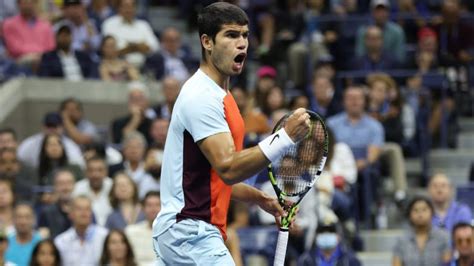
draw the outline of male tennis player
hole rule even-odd
[[[224,243],[226,228],[226,218],[230,199],[238,200],[257,204],[263,209],[278,218],[285,214],[277,199],[240,182],[261,171],[270,161],[274,161],[289,147],[304,137],[309,131],[309,118],[304,109],[296,110],[289,119],[285,127],[261,142],[258,146],[243,150],[244,124],[237,106],[229,90],[229,77],[241,73],[247,53],[249,29],[247,16],[239,7],[223,2],[218,2],[204,8],[197,18],[202,51],[202,61],[199,70],[183,85],[174,107],[164,152],[161,183],[162,208],[153,225],[153,244],[158,257],[158,265],[234,265],[232,258]]]

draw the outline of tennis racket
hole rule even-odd
[[[323,169],[325,164],[328,153],[328,136],[325,124],[320,116],[314,112],[307,110],[307,112],[310,116],[310,129],[307,135],[300,141],[285,152],[279,159],[268,166],[269,178],[276,193],[280,204],[287,213],[287,216],[281,218],[281,226],[279,232],[274,262],[274,266],[283,266],[285,259],[289,233],[288,231],[291,221],[295,214],[298,205],[306,194],[313,186]],[[273,130],[274,133],[285,126],[287,120],[291,112],[280,119]]]

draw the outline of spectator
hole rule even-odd
[[[61,259],[59,251],[56,247],[51,239],[46,239],[41,241],[37,244],[33,250],[32,258],[29,266],[61,266]]]
[[[146,194],[142,202],[143,211],[145,215],[145,220],[138,223],[129,225],[125,228],[125,232],[129,240],[136,258],[137,263],[141,266],[150,265],[154,264],[156,259],[156,255],[153,249],[152,245],[150,245],[148,240],[152,238],[153,234],[152,229],[152,225],[154,220],[159,212],[161,208],[160,193],[152,191]]]
[[[39,233],[34,230],[35,222],[35,216],[33,208],[29,205],[24,203],[20,203],[15,206],[13,216],[15,227],[15,233],[9,236],[8,240],[9,244],[8,248],[5,254],[5,258],[9,261],[18,265],[28,265],[32,255],[33,250],[36,245],[41,239]]]
[[[276,69],[270,66],[263,66],[258,69],[257,76],[256,87],[254,91],[255,95],[254,97],[256,102],[256,107],[262,109],[265,104],[266,99],[265,99],[267,94],[273,87],[277,86],[276,76],[277,74]]]
[[[449,245],[448,235],[444,232],[436,228],[431,226],[431,221],[434,214],[434,209],[430,200],[423,196],[416,196],[409,202],[406,215],[411,227],[406,231],[404,235],[398,239],[393,251],[393,266],[422,265],[446,265],[450,262],[451,253]]]
[[[0,149],[9,148],[14,149],[16,150],[18,146],[18,142],[16,133],[13,129],[9,128],[2,128],[4,129],[0,129]]]
[[[57,199],[56,202],[50,205],[46,206],[40,211],[38,223],[39,231],[45,236],[53,238],[62,233],[71,227],[71,221],[69,217],[70,208],[70,204],[75,183],[75,179],[72,173],[66,169],[61,169],[54,173],[53,193]]]
[[[164,150],[157,146],[151,146],[147,151],[145,155],[144,168],[148,174],[145,179],[141,182],[139,192],[139,198],[143,199],[146,194],[151,191],[160,191],[161,168],[163,159],[163,154]]]
[[[11,181],[0,179],[0,222],[1,220],[3,230],[9,235],[15,232],[15,229],[13,223],[13,213],[14,195]]]
[[[158,148],[159,149],[164,150],[165,143],[169,126],[169,119],[158,118],[154,120],[153,119],[152,125],[150,131],[151,138],[153,139],[152,145],[149,146],[154,146]]]
[[[161,50],[147,58],[145,65],[145,71],[148,72],[154,76],[156,80],[160,80],[164,77],[168,76],[177,80],[181,83],[184,83],[189,77],[191,72],[196,70],[199,63],[192,55],[190,50],[182,44],[180,31],[173,27],[167,27],[161,33],[160,38],[161,44],[160,46]]]
[[[397,17],[396,23],[402,27],[405,33],[407,42],[411,44],[416,43],[417,34],[418,30],[426,24],[424,17],[428,16],[427,8],[423,2],[424,1],[408,0],[398,0],[396,5],[391,9],[392,13],[392,16]]]
[[[90,199],[85,196],[78,196],[72,200],[70,216],[72,223],[72,227],[55,238],[54,242],[60,253],[64,265],[78,266],[87,265],[98,265],[99,263],[102,252],[103,244],[107,234],[107,230],[100,226],[92,224],[92,203]]]
[[[99,67],[99,71],[101,79],[105,81],[125,81],[138,80],[140,75],[138,71],[135,67],[119,57],[118,53],[117,44],[115,38],[111,36],[105,36],[102,40],[100,48],[102,59]]]
[[[19,0],[18,3],[20,14],[6,19],[3,23],[3,35],[8,53],[11,57],[15,59],[18,64],[30,66],[35,70],[37,69],[42,54],[54,49],[54,34],[50,23],[42,19],[37,17],[35,7],[36,1],[24,0]]]
[[[156,111],[149,107],[149,93],[147,88],[142,83],[132,83],[129,85],[128,102],[128,108],[129,114],[123,117],[116,119],[112,122],[112,141],[115,143],[119,143],[123,141],[124,136],[133,131],[138,131],[144,135],[148,143],[152,142],[149,134],[152,120],[157,117]]]
[[[245,138],[244,142],[246,147],[252,146],[259,142],[261,136],[265,134],[270,133],[271,129],[268,124],[268,117],[260,111],[254,107],[254,102],[252,98],[249,98],[248,92],[244,88],[236,86],[237,87],[232,88],[231,92],[235,100],[244,121],[245,127]]]
[[[474,34],[474,29],[469,20],[465,21],[461,20],[461,9],[459,0],[446,0],[442,2],[442,20],[441,24],[437,25],[436,28],[438,35],[440,47],[440,56],[441,64],[445,66],[455,66],[460,63],[463,64],[471,62],[474,57],[470,50],[474,48],[474,42],[472,37]]]
[[[123,230],[128,225],[137,223],[145,219],[139,203],[138,192],[138,188],[132,179],[124,173],[119,172],[113,177],[114,182],[109,196],[111,205],[114,211],[108,216],[105,226],[110,230],[114,229]]]
[[[114,229],[110,231],[105,240],[104,243],[103,251],[100,262],[100,265],[105,265],[128,266],[134,266],[136,265],[134,253],[130,244],[126,236],[123,231]]]
[[[101,37],[93,21],[88,19],[86,9],[81,0],[63,0],[63,11],[64,19],[55,24],[58,29],[65,25],[69,27],[72,34],[72,39],[71,50],[76,51],[81,51],[90,54],[98,50],[101,41]]]
[[[72,193],[73,197],[80,195],[86,196],[90,198],[92,203],[92,208],[98,225],[102,226],[105,225],[107,217],[112,211],[108,197],[112,187],[112,179],[107,176],[107,166],[104,158],[97,157],[87,160],[86,174],[86,178],[77,182]]]
[[[113,165],[122,162],[123,158],[122,154],[116,149],[103,143],[92,143],[84,146],[83,151],[84,158],[86,161],[91,158],[94,157],[99,156],[97,157],[105,158],[108,165]]]
[[[469,223],[465,223],[461,222],[454,225],[452,232],[452,241],[454,244],[454,251],[456,255],[457,253],[457,258],[453,258],[451,265],[456,266],[469,266],[474,265],[474,250],[473,246],[474,240],[474,229],[473,225]]]
[[[54,171],[60,168],[67,168],[73,172],[75,176],[76,180],[82,179],[82,170],[76,165],[70,163],[64,149],[64,146],[61,139],[59,135],[53,133],[53,134],[46,134],[41,145],[40,158],[39,160],[40,162],[38,169],[39,184],[43,186],[48,186],[52,185],[53,181],[52,175]]]
[[[334,96],[335,92],[334,86],[329,78],[324,76],[315,76],[313,80],[312,87],[312,97],[310,98],[311,104],[311,110],[315,111],[321,116],[327,118],[332,116],[342,111],[342,108]]]
[[[355,70],[375,71],[379,71],[397,68],[398,66],[397,61],[391,56],[393,50],[384,49],[383,31],[379,27],[375,26],[369,26],[364,29],[363,41],[364,39],[364,45],[363,47],[365,52],[361,55],[357,55],[357,57],[353,59],[351,64],[350,69]],[[390,51],[390,54],[387,52]]]
[[[315,265],[319,266],[326,265],[334,265],[357,266],[361,265],[361,263],[349,248],[344,245],[344,238],[342,234],[338,232],[336,223],[332,222],[324,222],[319,224],[318,228],[317,228],[315,240],[312,249],[306,252],[299,258],[298,263],[299,266],[311,266]]]
[[[154,178],[150,174],[146,172],[145,165],[145,161],[146,141],[143,136],[138,132],[130,132],[125,138],[122,143],[123,149],[124,161],[121,163],[110,167],[111,171],[111,175],[115,175],[118,171],[123,171],[132,178],[134,182],[138,187],[139,195],[143,196],[150,188],[146,185],[153,185],[149,181]]]
[[[156,52],[159,48],[159,43],[150,25],[146,21],[135,18],[136,12],[136,5],[135,0],[120,0],[118,6],[118,15],[113,16],[104,21],[102,28],[103,35],[112,35],[117,41],[119,49],[119,54],[125,56],[126,61],[140,69],[145,61],[146,56],[151,53]]]
[[[411,68],[416,68],[419,74],[423,74],[427,73],[431,71],[435,71],[439,64],[438,51],[439,46],[436,32],[429,27],[424,27],[419,30],[417,35],[418,39],[417,48],[414,58],[410,59],[413,62],[410,64]]]
[[[165,102],[159,106],[154,108],[156,111],[158,117],[169,120],[171,119],[172,111],[175,103],[180,91],[181,83],[180,81],[170,76],[166,76],[162,81],[162,88],[165,100]]]
[[[301,108],[310,109],[310,105],[308,97],[306,95],[302,95],[298,94],[296,96],[292,97],[288,105],[289,109],[293,111],[299,108]]]
[[[16,154],[16,150],[11,148],[0,149],[0,177],[8,180],[13,184],[14,190],[17,200],[32,201],[34,196],[33,192],[33,188],[37,183],[37,176],[32,169],[26,166],[21,164],[18,159]]]
[[[87,78],[93,78],[97,77],[97,68],[95,63],[91,59],[89,55],[79,50],[74,50],[71,44],[71,39],[72,33],[71,28],[67,25],[61,25],[56,33],[56,49],[44,54],[41,58],[38,75],[44,77],[64,78],[64,79],[72,81],[78,81]]]
[[[83,106],[80,100],[73,98],[67,98],[62,101],[59,108],[59,112],[61,115],[66,135],[79,145],[83,145],[88,144],[99,141],[100,138],[97,127],[89,120],[84,117],[84,113]]]
[[[270,117],[273,112],[279,109],[285,108],[286,106],[285,96],[282,88],[278,86],[273,86],[275,87],[270,88],[268,92],[265,96],[265,102],[264,102],[262,107],[262,111],[266,116]]]
[[[88,7],[87,12],[88,16],[91,20],[95,22],[95,25],[97,29],[101,29],[102,23],[108,18],[114,15],[115,13],[113,9],[107,0],[92,0],[91,4]]]
[[[446,230],[448,233],[452,231],[454,225],[460,222],[470,223],[473,218],[470,207],[453,199],[454,190],[448,177],[444,174],[438,173],[431,178],[428,187],[428,191],[434,206],[434,210],[432,222],[433,226]]]
[[[390,5],[389,0],[372,0],[371,3],[372,16],[374,25],[379,28],[383,37],[383,42],[382,40],[384,50],[394,55],[396,61],[403,63],[405,59],[405,34],[402,28],[396,23],[389,21],[389,15]],[[369,53],[369,46],[364,46],[364,40],[365,38],[367,43],[367,30],[372,26],[363,26],[358,29],[357,33],[356,48],[355,52],[357,57],[361,57]]]
[[[8,238],[7,234],[3,231],[0,231],[0,262],[5,266],[15,266],[17,265],[11,262],[12,261],[7,261],[5,257],[5,253],[8,247]]]
[[[364,112],[365,100],[364,92],[361,87],[354,86],[346,88],[344,95],[344,112],[327,119],[327,123],[335,135],[336,141],[346,143],[351,149],[356,159],[357,168],[359,171],[376,162],[379,158],[384,141],[384,131],[382,125],[376,120],[372,118]]]
[[[347,14],[353,14],[357,12],[357,8],[358,8],[356,0],[330,0],[331,7],[332,13],[334,13],[338,15],[343,16]]]

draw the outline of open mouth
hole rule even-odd
[[[237,63],[241,63],[245,60],[246,56],[246,53],[241,53],[239,54],[234,58],[234,62]]]

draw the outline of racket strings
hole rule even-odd
[[[289,149],[281,158],[278,165],[273,166],[278,188],[287,194],[298,194],[303,192],[314,183],[313,181],[317,178],[324,153],[324,148],[325,134],[324,129],[319,120],[312,120],[311,130],[305,138],[296,145]],[[282,127],[285,125],[282,122]]]

